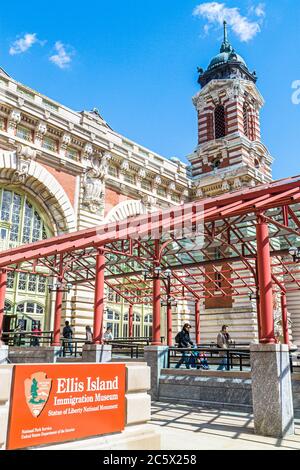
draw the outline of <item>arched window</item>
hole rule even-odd
[[[249,138],[250,138],[249,131],[249,105],[246,103],[244,103],[243,110],[243,118],[244,134]]]
[[[30,196],[16,190],[11,190],[4,187],[0,187],[0,250],[13,248],[20,245],[34,242],[45,239],[53,235],[47,215]],[[31,317],[37,315],[41,322],[42,328],[44,323],[42,316],[45,314],[45,307],[47,304],[47,278],[41,274],[26,273],[26,270],[30,271],[29,267],[24,264],[24,272],[15,273],[11,271],[8,272],[7,287],[7,300],[12,302],[11,314],[20,317],[27,315]],[[27,320],[27,328],[30,328],[31,320]],[[46,267],[44,274],[47,273]]]
[[[12,191],[5,189],[0,189],[0,224],[5,223],[9,224],[9,227],[7,239],[8,249],[22,244],[34,242],[46,238],[50,235],[49,230],[38,211],[27,197]]]
[[[248,140],[254,141],[255,139],[254,123],[254,119],[251,113],[250,105],[246,102],[245,101],[243,108],[243,118],[244,134],[250,139]]]
[[[134,337],[141,337],[141,318],[140,314],[134,313],[133,324],[133,333]]]
[[[106,328],[111,328],[112,330],[113,335],[114,339],[119,338],[120,336],[120,314],[110,309],[107,309],[106,312],[106,318],[107,322],[106,324]]]
[[[152,325],[153,319],[152,315],[149,314],[145,316],[144,321],[144,337],[149,337],[151,340],[152,336]]]
[[[218,105],[215,109],[214,113],[215,127],[215,139],[217,139],[225,137],[226,133],[225,120],[225,109],[223,105]]]

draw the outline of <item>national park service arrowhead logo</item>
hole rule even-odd
[[[42,372],[39,372],[32,374],[30,378],[27,378],[24,382],[26,402],[33,416],[37,418],[41,413],[45,406],[48,400],[50,394],[52,379],[46,378],[46,373]]]

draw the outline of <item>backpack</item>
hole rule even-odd
[[[175,337],[175,344],[179,344],[181,339],[181,332],[178,332],[176,336]]]

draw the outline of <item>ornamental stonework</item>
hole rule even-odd
[[[16,169],[12,177],[11,182],[14,184],[25,184],[27,178],[29,174],[29,170],[31,162],[32,161],[36,160],[36,151],[30,147],[21,145],[18,145],[16,152]]]
[[[104,153],[100,159],[97,157],[91,157],[89,160],[89,168],[87,168],[83,181],[83,187],[84,191],[83,200],[83,205],[88,208],[89,211],[93,213],[98,213],[100,212],[102,216],[104,212],[105,181],[105,177],[107,176],[108,168],[108,164],[112,156],[108,153]]]

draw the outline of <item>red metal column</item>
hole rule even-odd
[[[103,251],[99,251],[96,258],[95,288],[94,314],[93,339],[93,344],[101,344],[102,340],[103,328],[104,304],[104,285],[105,277],[104,279],[105,267],[105,256]]]
[[[172,306],[170,302],[168,302],[167,307],[167,345],[170,347],[172,347],[174,342],[173,338],[172,323]]]
[[[196,338],[196,344],[199,345],[200,343],[201,338],[200,337],[200,300],[196,300],[195,303],[195,324],[196,332],[195,330]]]
[[[289,345],[290,341],[289,336],[288,317],[287,310],[287,301],[286,294],[282,292],[281,297],[282,317],[282,324],[284,340],[284,344],[285,344]]]
[[[129,306],[128,321],[129,337],[132,338],[133,338],[133,305],[131,305]]]
[[[161,345],[161,321],[160,317],[161,313],[161,281],[159,277],[153,279],[153,326],[152,341],[152,345]],[[159,258],[159,240],[155,240],[155,259],[158,260]],[[159,262],[157,260],[154,266],[159,266]]]
[[[5,301],[7,282],[7,271],[5,270],[0,270],[0,342],[1,340],[3,329],[3,322],[5,310]]]
[[[257,293],[256,303],[257,311],[258,330],[258,335],[259,341],[259,343],[262,337],[261,321],[260,310],[260,303],[259,294]]]
[[[58,288],[56,292],[55,308],[54,327],[54,334],[53,339],[52,346],[60,346],[60,337],[61,321],[62,311],[63,293],[62,289]],[[62,255],[60,259],[59,272],[60,274],[57,280],[59,284],[62,284],[63,280],[63,258]]]
[[[269,240],[269,231],[268,226],[262,215],[258,216],[256,229],[257,247],[257,265],[259,286],[260,302],[261,335],[260,343],[275,343],[273,308],[272,272],[271,271],[270,245]]]

